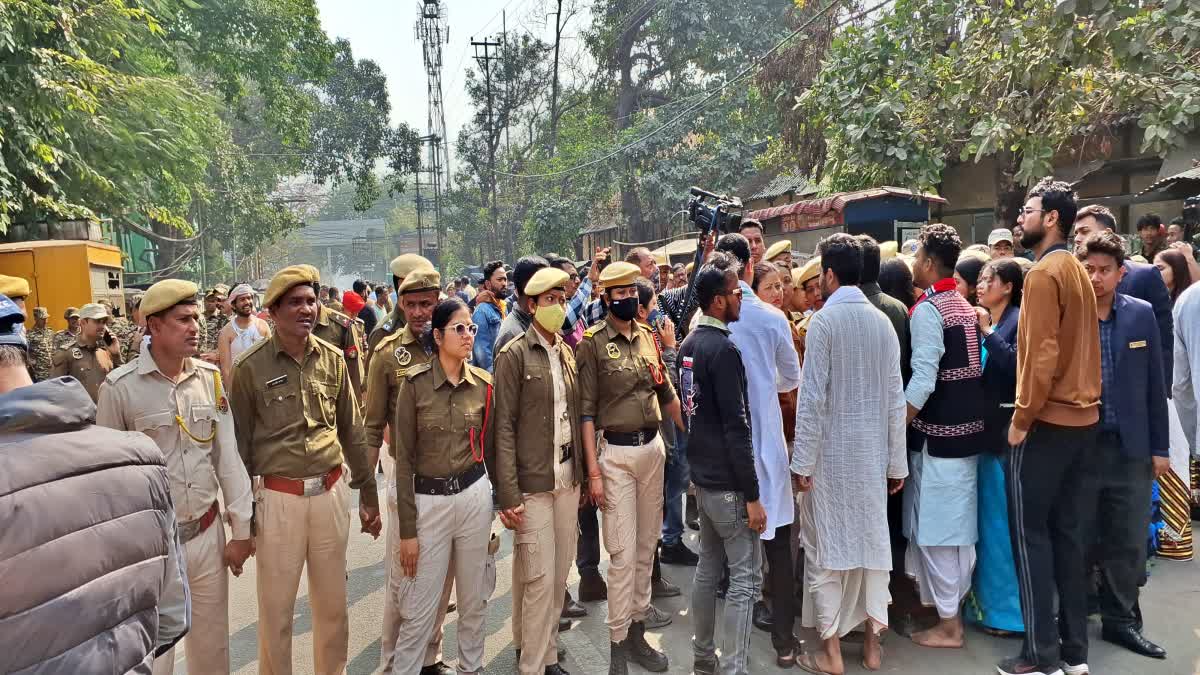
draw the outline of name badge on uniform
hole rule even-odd
[[[1134,341],[1129,343],[1129,348],[1132,349],[1147,348],[1147,341],[1143,340],[1138,341]]]
[[[411,362],[412,356],[408,349],[402,346],[395,350],[394,355],[397,361],[400,366],[407,366]]]
[[[607,353],[609,358],[614,360],[620,358],[621,354],[619,349],[615,343],[609,342],[606,346]]]
[[[267,381],[264,386],[268,389],[278,387],[283,385],[288,382],[288,376],[289,375],[285,374]]]
[[[77,360],[83,359],[83,355],[82,350],[78,347],[74,347],[71,353],[72,357]]]

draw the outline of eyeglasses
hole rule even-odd
[[[730,295],[738,297],[740,299],[743,295],[743,290],[739,287],[725,294],[726,295]]]
[[[1024,207],[1021,212],[1025,215],[1030,215],[1035,212],[1044,212],[1044,209],[1039,209],[1028,207]]]
[[[473,337],[477,335],[479,327],[478,325],[473,323],[469,324],[463,323],[460,322],[452,325],[447,328],[447,331],[453,331],[458,337],[464,337],[468,334]]]

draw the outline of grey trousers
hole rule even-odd
[[[752,610],[762,585],[762,547],[758,534],[748,528],[745,498],[740,492],[715,491],[696,486],[700,526],[700,560],[696,570],[692,593],[691,608],[695,633],[693,644],[695,658],[707,658],[715,655],[716,593],[724,565],[728,563],[730,578],[722,620],[723,627],[720,643],[722,658],[719,672],[729,675],[744,675],[749,673],[749,641],[752,624]]]

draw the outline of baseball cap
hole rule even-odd
[[[1013,243],[1014,239],[1011,230],[1004,228],[999,228],[992,230],[988,237],[988,245],[993,246],[999,242],[1004,242]]]

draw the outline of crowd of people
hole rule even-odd
[[[385,673],[454,673],[441,659],[441,625],[455,600],[459,673],[483,672],[485,614],[495,586],[499,523],[513,541],[512,629],[520,673],[566,674],[558,632],[606,599],[610,674],[668,670],[668,658],[645,638],[672,621],[653,601],[682,594],[661,566],[695,566],[690,605],[695,673],[749,673],[749,633],[768,631],[778,666],[827,675],[844,674],[843,642],[860,643],[863,668],[882,668],[881,633],[889,627],[928,648],[963,648],[967,623],[1022,639],[1021,653],[995,666],[1000,675],[1087,675],[1089,614],[1100,614],[1103,638],[1147,657],[1166,658],[1166,651],[1145,636],[1138,589],[1147,582],[1147,556],[1191,560],[1192,451],[1200,418],[1192,375],[1200,376],[1200,274],[1191,248],[1154,217],[1137,222],[1145,262],[1131,260],[1112,213],[1098,205],[1079,209],[1071,186],[1047,178],[1032,189],[1013,230],[996,229],[985,244],[965,246],[953,227],[932,223],[906,243],[833,233],[803,261],[786,240],[767,247],[761,223],[743,219],[738,231],[701,236],[693,263],[673,266],[638,247],[616,261],[602,248],[584,265],[554,254],[486,263],[475,287],[464,277],[446,285],[430,261],[410,253],[392,260],[390,285],[357,281],[344,293],[322,284],[317,268],[298,264],[277,272],[262,297],[246,284],[205,289],[179,279],[160,280],[124,309],[96,302],[67,310],[65,332],[48,330],[46,309],[33,307],[34,329],[24,330],[28,281],[0,276],[0,506],[11,532],[24,532],[0,557],[12,575],[54,565],[63,573],[5,595],[0,615],[17,618],[1,642],[0,671],[172,673],[176,643],[185,640],[188,673],[229,672],[228,578],[256,558],[259,672],[289,673],[298,581],[307,574],[316,673],[343,672],[348,659],[347,552],[354,489],[360,532],[387,542],[381,660]],[[820,648],[805,653],[795,633],[797,620],[818,633]],[[699,531],[697,552],[684,543],[685,527]],[[574,597],[567,586],[572,562],[581,579]]]

